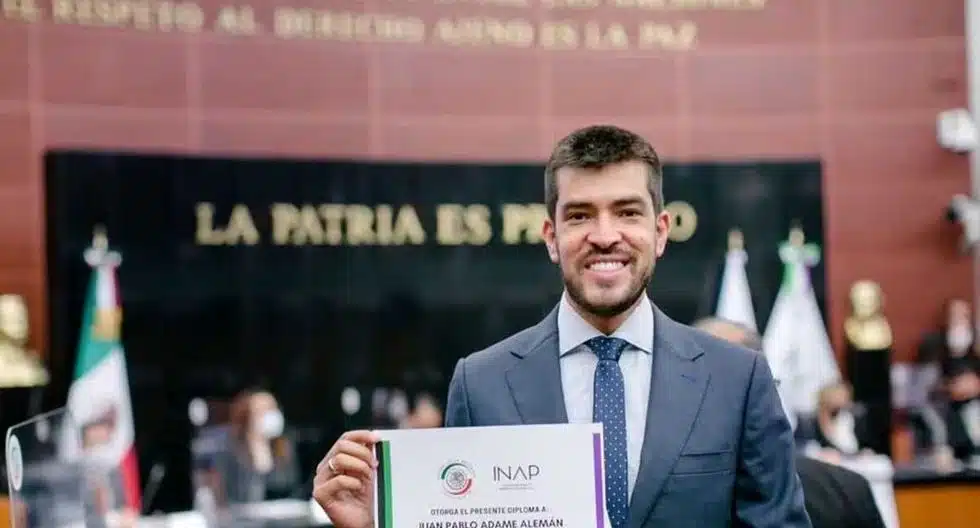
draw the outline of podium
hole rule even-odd
[[[10,518],[10,513],[9,500],[6,496],[0,496],[0,528],[11,528]]]
[[[36,416],[36,417],[9,428],[5,438],[5,461],[9,493],[8,501],[9,523],[12,528],[25,528],[31,526],[86,526],[86,502],[83,498],[84,468],[78,456],[80,445],[77,429],[65,408]]]
[[[0,438],[4,439],[8,428],[22,423],[40,408],[44,387],[2,387],[0,391]],[[7,477],[5,471],[6,463],[0,458],[0,480],[2,484],[0,488],[0,528],[11,528],[10,513],[10,499],[7,493]]]

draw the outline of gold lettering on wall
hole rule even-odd
[[[426,31],[424,22],[420,18],[407,16],[323,11],[283,7],[275,9],[273,17],[273,34],[283,39],[312,39],[354,42],[387,42],[418,43],[424,40]]]
[[[0,0],[0,6],[3,17],[12,20],[18,20],[24,22],[36,22],[40,20],[42,16],[42,12],[35,0]]]
[[[312,40],[358,43],[422,44],[458,47],[612,51],[639,50],[685,51],[696,48],[700,36],[696,13],[722,10],[733,14],[759,12],[767,7],[767,0],[419,0],[407,5],[396,2],[381,2],[377,11],[362,12],[320,9],[303,6],[268,6],[255,0],[214,6],[187,0],[0,0],[0,19],[26,23],[43,23],[170,33],[214,33],[240,37],[269,35],[284,40]],[[408,6],[424,2],[445,7],[446,12],[425,17],[415,14]],[[660,19],[679,13],[689,20]],[[493,16],[488,16],[480,6],[494,6]]]
[[[620,8],[631,8],[663,11],[702,10],[743,11],[754,11],[764,9],[768,0],[608,0],[613,5]]]
[[[204,202],[196,205],[196,230],[195,237],[198,245],[254,245],[259,242],[260,236],[248,208],[243,205],[235,205],[232,209],[226,223],[222,224],[217,221],[213,204]]]
[[[492,227],[490,223],[490,209],[484,205],[443,204],[436,207],[436,238],[439,245],[485,245],[492,239]]]
[[[220,32],[235,35],[253,35],[257,34],[259,29],[255,17],[255,13],[252,7],[248,6],[239,7],[232,6],[222,8],[219,12],[216,19],[216,29]]]
[[[638,41],[638,47],[642,49],[660,49],[680,51],[695,48],[698,34],[698,26],[690,21],[677,24],[666,24],[650,22],[642,23],[639,30]]]
[[[537,244],[542,243],[542,226],[547,217],[547,210],[544,204],[505,204],[501,207],[502,225],[502,241],[506,244]]]
[[[269,209],[273,244],[278,245],[304,246],[309,245],[349,246],[372,245],[388,246],[395,245],[420,245],[426,241],[426,233],[414,208],[408,205],[397,207],[385,204],[371,206],[359,204],[344,204],[298,205],[286,203],[274,203]]]
[[[503,20],[492,18],[481,17],[479,18],[440,19],[435,24],[433,35],[435,41],[457,46],[488,46],[524,48],[533,46],[535,33],[533,25],[528,20],[518,19]]]
[[[504,245],[534,245],[543,243],[542,227],[548,215],[543,203],[505,203],[495,207],[484,204],[444,203],[426,207],[420,215],[419,206],[388,204],[299,204],[280,202],[257,208],[235,203],[227,212],[219,212],[211,202],[198,202],[195,207],[195,244],[203,246],[254,246],[265,240],[276,246],[391,246],[422,245],[431,242],[440,246],[484,246],[496,239]],[[667,204],[666,209],[671,215],[670,241],[686,242],[694,235],[698,224],[697,212],[688,202],[675,201]],[[432,225],[424,225],[422,218],[434,218]],[[262,234],[258,226],[269,231]],[[499,232],[495,232],[494,225],[499,225]]]
[[[540,29],[539,44],[542,48],[560,50],[570,50],[578,48],[581,44],[579,33],[577,29],[573,24],[566,22],[544,22]]]
[[[594,22],[586,22],[584,29],[584,40],[586,48],[596,50],[624,50],[629,48],[630,40],[627,31],[623,25],[616,23],[605,25]]]
[[[203,30],[206,22],[204,11],[197,3],[185,1],[118,0],[51,0],[51,18],[54,23],[99,27],[125,28],[147,31],[198,33]]]
[[[455,4],[484,5],[504,7],[508,7],[525,8],[531,6],[533,0],[434,0],[434,4]]]

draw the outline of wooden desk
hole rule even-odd
[[[0,528],[11,528],[10,514],[9,499],[5,496],[0,496]]]
[[[980,481],[971,479],[938,479],[930,481],[895,482],[895,497],[901,528],[975,528],[980,518]]]

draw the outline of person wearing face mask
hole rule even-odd
[[[797,453],[795,460],[805,497],[805,506],[814,528],[885,528],[886,524],[877,506],[871,486],[867,479],[854,471]],[[763,346],[760,336],[750,328],[736,322],[710,317],[695,322],[692,326],[715,337],[738,344],[762,354]],[[787,408],[784,404],[784,413]]]
[[[221,470],[225,504],[258,502],[289,496],[299,485],[299,474],[294,449],[285,435],[285,420],[276,400],[270,392],[249,390],[237,395],[231,406],[231,443]]]
[[[823,388],[818,395],[818,408],[813,429],[813,441],[820,449],[819,456],[832,461],[838,460],[842,457],[852,457],[862,453],[872,452],[866,440],[866,425],[861,407],[854,404],[851,386],[845,383],[835,383]]]
[[[114,408],[110,408],[105,413],[81,427],[81,441],[83,452],[83,494],[86,511],[86,527],[99,528],[118,525],[124,528],[134,527],[138,516],[136,511],[126,506],[126,494],[119,466],[112,463],[113,441],[116,428],[116,416]]]
[[[949,403],[947,422],[949,444],[956,459],[965,460],[980,454],[980,356],[976,349],[973,319],[970,305],[964,300],[956,299],[947,303],[945,336],[933,357],[938,357],[941,376],[941,384]]]

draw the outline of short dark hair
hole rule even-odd
[[[558,196],[556,174],[559,169],[566,167],[593,169],[600,169],[607,166],[632,161],[640,161],[649,166],[648,187],[655,211],[659,213],[665,207],[662,189],[662,165],[659,157],[653,146],[646,140],[634,132],[610,125],[595,125],[576,130],[559,140],[552,152],[545,170],[544,186],[546,206],[550,217],[555,218]]]

